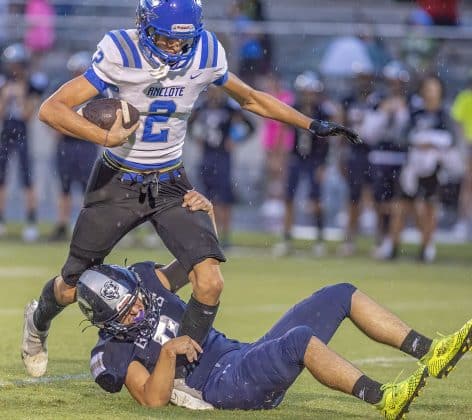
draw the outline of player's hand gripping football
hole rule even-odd
[[[122,117],[123,113],[121,109],[116,110],[116,118],[112,126],[108,132],[106,140],[104,144],[105,147],[116,147],[121,145],[127,142],[129,136],[133,134],[140,125],[140,121],[136,122],[133,126],[127,129],[123,126],[123,119]]]
[[[321,137],[332,136],[338,136],[340,135],[345,137],[353,144],[362,144],[362,140],[357,133],[353,131],[348,128],[336,123],[327,121],[319,120],[313,120],[310,125],[309,131],[314,134]]]
[[[176,356],[179,355],[185,355],[190,364],[198,359],[199,354],[203,352],[203,351],[199,344],[188,336],[187,335],[183,336],[177,337],[166,342],[162,349]]]

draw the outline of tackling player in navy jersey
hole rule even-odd
[[[398,419],[403,417],[428,375],[440,378],[447,375],[472,344],[472,319],[459,330],[448,336],[432,340],[415,331],[352,285],[346,283],[325,287],[294,306],[262,337],[254,343],[245,343],[229,339],[218,331],[211,329],[206,339],[200,344],[188,336],[177,336],[187,305],[174,293],[188,282],[185,269],[176,261],[165,266],[151,262],[137,263],[127,268],[110,265],[100,265],[89,268],[81,276],[77,284],[77,295],[79,306],[89,321],[100,329],[98,342],[91,352],[91,373],[97,383],[107,392],[119,392],[124,385],[139,404],[150,407],[160,407],[172,403],[196,409],[269,409],[277,407],[282,401],[288,389],[305,367],[320,382],[329,387],[355,396],[373,405],[388,419]],[[394,347],[420,360],[420,367],[403,382],[382,384],[370,378],[326,346],[345,318],[350,318],[359,329],[374,340]],[[174,382],[176,361],[179,356],[185,356],[190,365],[184,378]],[[206,207],[203,201],[196,208]],[[192,199],[200,196],[195,191]]]
[[[225,51],[214,33],[203,30],[201,0],[140,0],[137,10],[137,28],[111,31],[100,41],[91,66],[84,74],[66,83],[44,102],[39,113],[39,118],[62,133],[100,144],[106,148],[92,172],[84,200],[84,206],[78,218],[71,242],[69,255],[60,275],[47,282],[37,303],[33,302],[26,307],[22,356],[27,372],[33,376],[44,375],[47,365],[47,350],[46,341],[51,321],[66,306],[75,301],[77,279],[86,269],[102,262],[121,238],[138,225],[150,221],[166,246],[179,261],[189,276],[193,290],[179,329],[179,334],[188,335],[200,343],[204,342],[216,315],[223,279],[219,265],[225,259],[208,215],[203,212],[190,212],[181,206],[183,197],[192,187],[186,176],[182,163],[182,150],[189,116],[200,93],[211,84],[219,85],[245,109],[264,117],[271,118],[311,131],[321,136],[344,135],[353,143],[361,142],[357,134],[346,128],[330,122],[313,120],[265,93],[253,89],[228,71]],[[99,94],[128,101],[145,114],[130,130],[123,127],[121,110],[117,111],[117,118],[110,130],[102,129],[75,113],[76,107]]]

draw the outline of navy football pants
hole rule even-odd
[[[325,345],[329,342],[341,323],[350,313],[352,295],[357,288],[349,284],[345,283],[323,288],[290,309],[273,327],[270,331],[255,343],[246,345],[242,349],[229,352],[219,359],[208,379],[203,390],[204,399],[220,409],[270,409],[280,404],[286,392],[304,368],[303,361],[308,343],[312,336],[317,336]]]

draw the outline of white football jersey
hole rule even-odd
[[[141,125],[132,137],[122,146],[109,149],[113,156],[124,165],[139,169],[146,169],[177,161],[181,158],[183,145],[186,134],[188,118],[200,93],[212,83],[221,85],[226,82],[228,75],[226,53],[214,34],[208,31],[203,32],[196,49],[195,55],[185,68],[175,71],[170,71],[164,79],[157,80],[149,73],[154,67],[145,59],[138,46],[138,34],[136,29],[109,31],[98,44],[91,67],[84,75],[104,96],[117,98],[127,101],[140,111],[154,113],[153,115],[141,116]]]

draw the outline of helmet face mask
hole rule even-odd
[[[173,70],[182,69],[193,57],[203,29],[201,20],[202,14],[201,0],[140,0],[137,10],[137,27],[139,38],[139,45],[142,52],[149,61],[156,66],[167,65]],[[173,41],[179,41],[179,50],[175,51],[174,48],[162,48],[162,44],[175,45]]]

